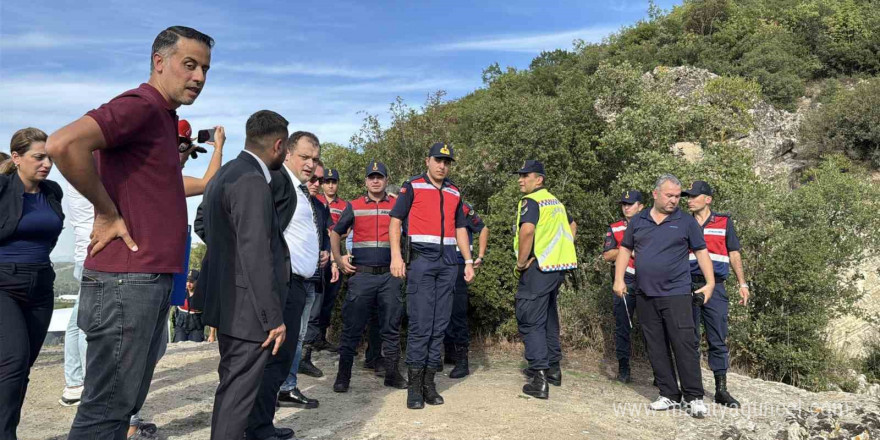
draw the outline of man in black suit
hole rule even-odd
[[[207,246],[201,277],[205,302],[203,316],[206,324],[217,328],[221,359],[218,369],[220,380],[215,397],[210,439],[242,440],[270,355],[278,354],[287,334],[282,315],[290,280],[289,254],[283,239],[270,185],[270,171],[281,167],[287,151],[288,122],[277,113],[264,110],[251,115],[246,124],[245,150],[235,159],[223,166],[208,186],[201,206],[203,222],[199,229]]]

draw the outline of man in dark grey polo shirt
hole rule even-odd
[[[614,293],[621,297],[626,294],[625,270],[631,256],[636,253],[636,283],[639,306],[637,311],[645,339],[648,354],[660,393],[659,398],[649,406],[654,410],[666,410],[678,407],[681,401],[688,413],[697,418],[703,418],[708,410],[702,400],[704,393],[702,384],[698,350],[695,345],[694,323],[692,313],[692,301],[702,295],[704,303],[710,298],[715,284],[714,276],[706,276],[706,285],[692,293],[689,257],[689,251],[693,251],[704,274],[714,273],[701,228],[694,218],[680,211],[681,183],[676,177],[666,174],[658,179],[653,192],[654,204],[652,208],[641,211],[632,218],[626,229],[616,261]],[[681,386],[676,381],[676,369]],[[672,360],[673,352],[675,356],[675,367]]]

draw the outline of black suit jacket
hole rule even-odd
[[[271,189],[256,159],[246,152],[242,152],[239,156],[222,167],[208,185],[198,215],[196,230],[207,246],[198,283],[198,293],[204,297],[203,318],[206,325],[217,327],[219,332],[241,339],[263,342],[270,331],[284,323],[282,314],[287,294],[290,275],[289,255],[282,234]]]
[[[274,171],[269,171],[272,179],[271,184],[272,195],[275,205],[276,212],[279,218],[280,229],[283,233],[293,216],[297,205],[297,197],[295,191],[301,190],[293,182],[290,178],[287,172],[283,168],[283,164],[281,169]]]

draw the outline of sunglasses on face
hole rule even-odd
[[[317,183],[323,184],[325,181],[323,177],[314,176],[314,175],[310,178],[309,182],[312,183]]]

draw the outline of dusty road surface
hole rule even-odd
[[[845,393],[811,393],[781,384],[731,374],[729,387],[746,406],[735,411],[709,404],[710,416],[698,421],[681,412],[652,413],[645,408],[656,396],[647,367],[635,369],[635,383],[624,385],[611,380],[615,367],[591,353],[567,353],[562,387],[552,387],[550,399],[543,402],[520,393],[524,380],[519,371],[523,365],[515,350],[481,349],[472,355],[472,375],[455,381],[441,374],[437,385],[447,404],[413,411],[405,408],[406,391],[382,387],[381,379],[360,367],[362,359],[357,360],[349,394],[332,393],[337,357],[325,352],[315,354],[315,363],[326,372],[323,378],[300,377],[300,387],[307,395],[320,400],[320,408],[309,410],[282,408],[276,416],[276,425],[294,428],[301,439],[585,439],[677,439],[852,438],[867,431],[871,438],[880,438],[880,420],[876,399]],[[170,345],[166,356],[159,362],[142,416],[158,425],[162,439],[208,439],[213,396],[217,382],[217,344],[179,343]],[[18,433],[21,439],[64,439],[76,410],[57,404],[63,385],[63,355],[60,345],[45,348],[31,374],[31,381]],[[711,372],[702,370],[709,403],[713,388]]]

